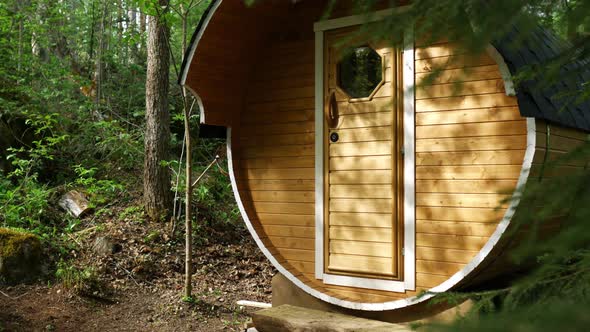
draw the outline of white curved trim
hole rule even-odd
[[[505,92],[507,96],[516,96],[515,86],[509,69],[502,56],[493,45],[488,45],[486,48],[487,53],[494,59],[498,66],[503,80],[505,88]]]
[[[205,116],[204,107],[202,101],[202,100],[198,94],[190,87],[185,85],[186,86],[182,86],[191,93],[195,99],[196,102],[200,113],[199,120],[201,124],[205,124]]]
[[[535,152],[536,142],[536,127],[534,118],[527,118],[527,145],[521,171],[514,194],[502,220],[486,244],[466,266],[450,278],[441,284],[431,289],[424,296],[416,296],[399,300],[381,303],[364,303],[342,300],[322,293],[308,286],[283,267],[269,251],[261,240],[253,226],[244,207],[238,190],[233,167],[233,161],[231,145],[231,128],[228,128],[227,137],[227,148],[228,166],[232,188],[241,214],[248,229],[262,252],[278,271],[297,286],[307,293],[323,301],[343,307],[356,310],[375,311],[394,310],[425,301],[433,297],[437,293],[448,291],[476,268],[492,250],[506,230],[520,202],[521,193],[525,186],[527,181]]]
[[[189,52],[186,59],[185,66],[181,75],[179,82],[181,86],[184,86],[186,81],[186,77],[196,50],[197,46],[203,35],[211,19],[215,13],[217,9],[223,0],[219,0],[214,3],[207,16],[203,18],[203,25],[196,37],[196,38],[192,44]]]
[[[381,303],[362,303],[339,299],[320,292],[305,284],[282,266],[266,247],[258,235],[251,222],[242,202],[237,186],[233,166],[231,128],[228,128],[227,139],[227,147],[228,165],[231,183],[234,194],[238,207],[246,225],[260,249],[278,271],[298,287],[307,293],[323,301],[346,308],[355,310],[374,311],[394,310],[422,302],[432,298],[438,293],[448,291],[476,269],[496,245],[506,230],[520,202],[521,193],[525,186],[528,179],[536,147],[536,127],[534,118],[527,118],[527,144],[523,162],[517,185],[505,214],[492,235],[483,247],[468,264],[443,283],[431,289],[424,296],[415,296],[403,299]]]

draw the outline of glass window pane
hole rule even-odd
[[[352,98],[360,98],[369,97],[373,91],[382,80],[382,58],[377,52],[368,46],[360,46],[352,49],[346,53],[338,64],[338,85]]]

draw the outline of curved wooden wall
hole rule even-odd
[[[467,55],[462,48],[444,42],[415,48],[416,82],[422,82],[433,70],[441,69],[440,74],[431,82],[416,92],[416,156],[416,290],[400,293],[327,285],[314,277],[315,210],[314,91],[314,39],[313,24],[322,15],[315,1],[304,1],[292,7],[271,5],[246,10],[240,2],[225,0],[214,15],[199,45],[187,76],[186,85],[200,96],[205,109],[206,123],[231,126],[232,161],[237,189],[247,216],[268,252],[289,272],[307,286],[334,298],[359,303],[382,303],[406,298],[445,282],[469,263],[490,239],[506,212],[506,206],[497,209],[503,199],[513,192],[521,173],[527,142],[527,123],[519,114],[516,98],[506,96],[498,66],[489,55]],[[494,258],[490,254],[481,265],[487,267]],[[486,269],[479,268],[477,274],[486,274]]]
[[[464,54],[460,48],[447,44],[438,44],[416,48],[416,81],[420,81],[436,68],[443,68],[436,80],[416,93],[416,291],[400,293],[327,285],[314,278],[314,62],[314,47],[313,34],[308,23],[305,34],[293,39],[280,39],[268,44],[263,54],[273,55],[260,58],[249,81],[239,127],[232,135],[232,147],[238,188],[248,215],[264,244],[286,269],[306,284],[336,298],[357,302],[385,302],[408,297],[440,284],[464,267],[486,243],[506,211],[505,207],[496,209],[504,199],[513,192],[521,171],[526,145],[527,122],[520,115],[515,97],[507,97],[498,67],[488,55],[475,56]],[[456,90],[456,82],[462,82],[462,90]]]

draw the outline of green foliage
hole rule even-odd
[[[141,223],[144,222],[145,218],[145,211],[143,206],[131,206],[126,208],[119,214],[118,219],[122,221],[131,222]]]
[[[188,296],[183,296],[181,299],[181,301],[186,303],[193,304],[194,304],[198,303],[198,299],[194,298],[196,297]]]
[[[15,186],[12,182],[0,176],[0,209],[3,213],[0,213],[0,219],[3,227],[22,227],[37,232],[41,232],[46,231],[43,221],[44,215],[47,209],[49,198],[53,192],[46,185],[40,184],[33,178],[25,178],[20,184]]]
[[[536,268],[507,288],[482,292],[442,295],[439,300],[450,300],[460,301],[467,298],[474,299],[476,304],[468,316],[448,326],[435,326],[436,329],[455,331],[479,331],[483,327],[490,331],[542,331],[556,329],[562,331],[575,331],[584,330],[588,323],[586,308],[590,307],[590,233],[587,228],[590,218],[590,186],[590,170],[587,166],[576,169],[565,166],[570,172],[563,174],[564,165],[587,165],[590,158],[590,141],[581,147],[547,164],[542,174],[530,178],[522,195],[518,211],[512,221],[513,229],[510,235],[519,237],[520,242],[512,256],[513,262],[522,268],[530,268],[533,262]]]
[[[58,281],[67,289],[78,291],[83,291],[87,288],[94,287],[97,282],[96,278],[96,274],[94,270],[90,268],[81,269],[64,261],[60,261],[57,265],[55,275]]]
[[[150,231],[150,232],[144,239],[144,243],[149,244],[150,244],[156,241],[160,238],[161,235],[159,231],[155,230],[154,231]]]
[[[75,182],[78,185],[82,186],[90,196],[90,203],[94,206],[102,205],[106,203],[111,199],[112,199],[118,194],[124,191],[125,187],[114,180],[96,179],[95,176],[98,168],[91,168],[87,169],[80,165],[74,166],[74,170],[78,177]]]
[[[80,224],[92,223],[113,217],[123,222],[143,223],[145,218],[142,206],[132,205],[120,213],[117,205],[122,201],[140,197],[144,149],[145,86],[146,78],[146,32],[140,23],[140,12],[147,14],[163,13],[171,29],[170,39],[172,54],[170,110],[172,121],[171,167],[177,170],[182,147],[183,125],[182,101],[176,79],[185,44],[210,0],[171,0],[168,8],[162,9],[155,0],[123,0],[117,3],[99,0],[29,1],[8,0],[0,2],[0,226],[20,227],[38,234],[56,247],[57,256],[66,259],[71,251],[71,242],[64,233],[76,231]],[[74,188],[87,194],[95,212],[90,218],[72,218],[57,205],[58,199],[64,191]],[[77,287],[93,273],[61,262],[55,275],[69,287]],[[204,143],[195,152],[195,164],[203,164],[217,146]],[[229,196],[216,190],[229,190],[225,185],[218,185],[211,179],[212,193],[206,196]],[[198,112],[194,111],[191,123],[198,127]],[[157,240],[154,233],[145,238],[147,242]],[[188,30],[182,30],[184,19]]]
[[[39,173],[45,162],[53,160],[58,145],[67,139],[67,135],[57,135],[53,133],[57,118],[56,114],[38,115],[29,115],[27,111],[22,114],[30,116],[25,122],[40,138],[33,141],[31,146],[16,148],[11,147],[7,149],[9,153],[6,159],[13,167],[12,171],[5,176],[0,172],[0,206],[1,210],[0,219],[4,226],[26,228],[38,232],[43,232],[47,230],[42,221],[48,208],[48,201],[53,191],[38,180]]]

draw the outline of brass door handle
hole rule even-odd
[[[336,98],[336,93],[337,92],[333,91],[330,96],[328,102],[328,112],[327,117],[328,127],[331,128],[335,128],[337,127],[339,118],[338,105]]]

